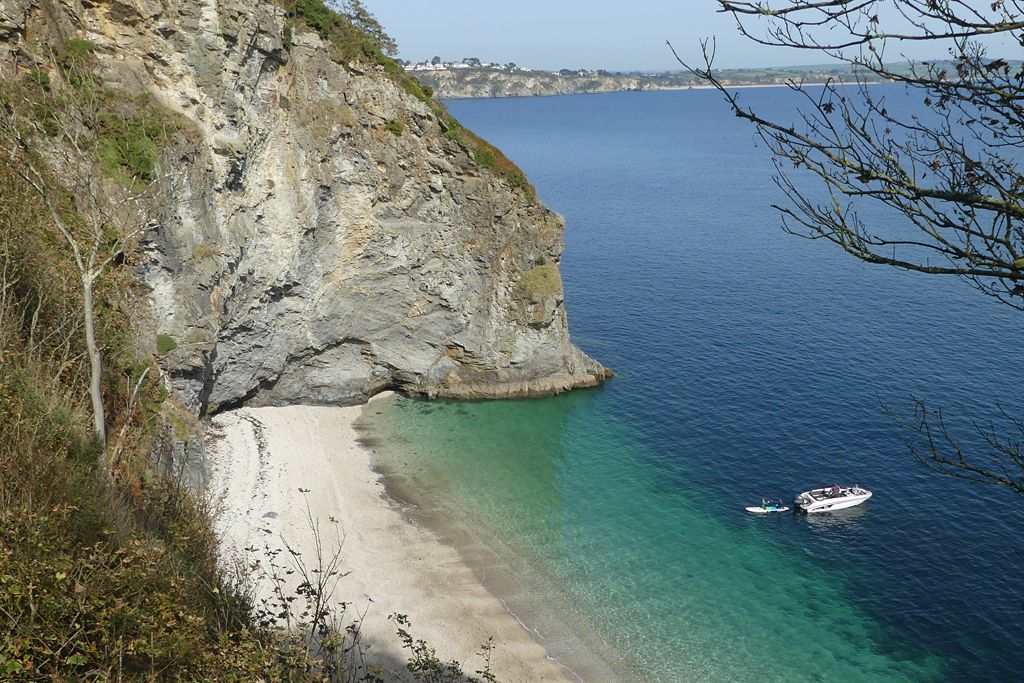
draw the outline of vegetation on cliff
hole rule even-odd
[[[161,429],[173,412],[155,366],[137,357],[130,320],[135,298],[130,270],[132,256],[109,213],[120,193],[100,187],[105,174],[112,187],[133,193],[156,173],[157,155],[180,132],[159,108],[103,89],[89,74],[90,44],[72,39],[55,58],[57,85],[41,70],[3,84],[2,123],[5,162],[0,169],[0,408],[6,416],[0,425],[0,617],[6,635],[0,642],[0,680],[75,680],[92,677],[123,678],[224,679],[236,673],[264,676],[307,664],[266,654],[269,633],[253,629],[247,603],[216,566],[216,543],[205,517],[187,494],[162,476]],[[86,313],[93,318],[96,352],[102,352],[100,410],[91,405]],[[82,283],[82,254],[92,255],[94,304],[90,307]],[[107,430],[118,435],[108,450],[103,437]]]
[[[98,289],[97,332],[106,361],[103,390],[110,425],[128,427],[112,482],[101,468],[107,453],[92,428],[88,392],[88,358],[84,352],[83,301],[70,248],[54,225],[41,197],[7,166],[0,167],[0,342],[0,408],[5,416],[0,427],[0,616],[6,636],[0,639],[0,680],[68,680],[94,676],[140,678],[153,676],[222,678],[237,666],[258,675],[263,668],[262,642],[247,628],[248,609],[216,570],[215,543],[204,518],[188,496],[160,477],[150,454],[157,451],[161,403],[167,394],[149,377],[139,382],[148,365],[134,361],[129,324],[116,290],[127,283],[121,266],[113,270]],[[73,221],[74,209],[67,206],[65,217]]]
[[[357,0],[347,0],[335,11],[319,0],[279,0],[293,21],[301,21],[338,50],[341,61],[346,64],[355,61],[363,61],[381,67],[386,74],[406,91],[428,106],[441,121],[448,138],[463,146],[479,166],[486,168],[506,181],[513,190],[522,190],[530,201],[536,201],[536,190],[527,180],[525,174],[498,149],[464,127],[448,113],[443,104],[433,99],[435,88],[425,85],[416,77],[408,74],[390,55],[395,53],[395,42],[385,33],[376,20]],[[399,122],[390,124],[389,131],[400,135]],[[285,33],[287,37],[294,28],[289,26]]]
[[[195,140],[189,123],[145,97],[107,88],[96,74],[92,45],[75,37],[61,45],[38,45],[38,68],[0,82],[0,145],[0,411],[0,633],[0,680],[380,680],[384,669],[367,661],[355,627],[345,627],[324,604],[330,598],[312,576],[299,596],[282,596],[272,611],[254,611],[245,577],[228,574],[218,563],[216,542],[206,513],[167,473],[172,438],[185,439],[196,427],[171,394],[155,358],[142,356],[134,322],[144,305],[132,271],[141,257],[135,239],[160,201],[153,183],[184,159]],[[376,65],[443,119],[451,138],[466,146],[475,162],[533,196],[525,177],[497,150],[461,127],[385,54],[387,42],[311,0],[299,0],[288,7],[292,22],[307,22],[352,64]],[[410,656],[406,669],[418,680],[464,680],[459,667],[440,660],[400,622]],[[287,612],[298,632],[277,629],[277,619]],[[177,342],[162,334],[156,351],[169,353]],[[312,612],[289,607],[296,600]]]

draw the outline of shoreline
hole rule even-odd
[[[375,435],[372,415],[366,412],[354,424],[361,445],[371,454],[371,468],[379,475],[387,497],[394,502],[408,521],[431,532],[438,541],[454,549],[482,586],[501,603],[505,610],[545,651],[548,659],[559,664],[568,680],[578,683],[641,683],[625,662],[601,648],[589,625],[567,617],[571,609],[551,607],[560,600],[550,586],[538,591],[534,582],[510,569],[502,558],[509,549],[495,539],[477,535],[478,530],[472,530],[456,521],[442,503],[411,476],[389,468],[381,462],[380,453],[387,443]]]
[[[287,595],[293,593],[298,574],[286,575],[290,550],[309,568],[317,565],[319,555],[329,560],[337,551],[340,564],[335,599],[349,603],[349,614],[362,615],[361,635],[371,648],[369,660],[380,660],[387,670],[403,669],[408,653],[402,650],[391,614],[408,615],[412,637],[425,640],[444,661],[458,660],[469,675],[484,667],[481,648],[492,636],[491,670],[500,681],[583,681],[581,677],[552,657],[523,620],[484,584],[506,581],[491,553],[466,533],[424,515],[429,513],[390,496],[383,477],[371,468],[371,451],[362,444],[355,423],[369,404],[343,408],[318,407],[245,408],[214,417],[206,441],[212,470],[207,495],[221,542],[221,559],[227,567],[248,566],[254,579],[263,578],[256,598],[269,598],[268,569],[276,564]],[[319,541],[311,529],[319,525]]]

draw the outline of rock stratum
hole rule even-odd
[[[139,324],[144,350],[155,352],[157,336],[167,335],[176,345],[159,362],[185,408],[198,417],[241,405],[352,404],[390,387],[435,397],[496,398],[549,394],[600,383],[611,373],[570,342],[558,265],[563,249],[563,221],[524,191],[475,161],[463,140],[446,135],[445,120],[376,65],[341,59],[337,49],[272,3],[253,0],[0,0],[0,66],[5,76],[48,67],[45,46],[61,46],[73,37],[91,42],[105,87],[151,98],[183,119],[191,133],[187,151],[160,160],[158,214],[142,237],[137,272],[148,293],[148,310]]]

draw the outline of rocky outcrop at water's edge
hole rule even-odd
[[[93,43],[105,87],[148,97],[186,120],[190,144],[162,161],[160,213],[143,239],[138,275],[148,289],[149,309],[140,337],[154,352],[158,335],[167,335],[178,345],[160,361],[184,408],[198,416],[241,405],[351,404],[389,387],[436,397],[491,398],[547,394],[599,383],[611,374],[570,342],[558,265],[563,250],[562,219],[475,161],[461,139],[446,136],[443,120],[376,66],[340,62],[336,48],[300,25],[286,31],[287,16],[276,4],[254,0],[71,0],[0,0],[0,70],[6,77],[35,68],[49,69],[42,45],[62,45],[73,36]]]

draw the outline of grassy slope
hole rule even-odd
[[[82,292],[70,248],[55,227],[40,195],[12,170],[17,163],[0,165],[0,410],[0,578],[0,680],[78,680],[88,678],[225,679],[235,672],[278,680],[301,661],[266,654],[274,635],[253,625],[247,604],[216,569],[215,542],[208,521],[188,496],[151,469],[149,456],[163,418],[165,392],[150,377],[138,384],[148,364],[136,362],[129,322],[132,283],[127,261],[110,269],[97,285],[97,327],[105,362],[104,395],[110,431],[118,440],[127,421],[121,462],[107,475],[103,446],[93,439],[86,384],[89,375],[82,328]],[[151,125],[166,116],[162,111],[106,94],[95,126],[84,139],[94,155],[92,172],[129,184],[151,172],[168,127]],[[89,54],[71,58],[68,50],[85,47],[79,42],[64,49],[58,69],[71,89],[59,94],[40,71],[1,85],[3,126],[16,126],[26,133],[29,157],[38,168],[45,164],[35,153],[51,144],[57,133],[47,122],[76,115],[76,103],[97,93],[91,79],[71,79],[73,67],[88,64]],[[51,176],[46,178],[46,191],[69,226],[87,223],[77,209],[86,203]],[[127,410],[130,386],[141,386],[132,411]]]

